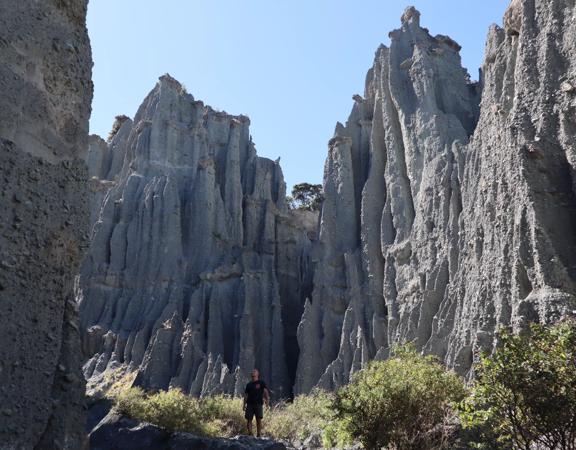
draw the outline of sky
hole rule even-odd
[[[422,12],[421,25],[434,34],[449,35],[462,46],[463,65],[477,80],[488,29],[491,23],[500,24],[509,0],[144,0],[93,0],[89,2],[88,25],[94,58],[93,79],[95,88],[89,132],[106,137],[117,114],[133,117],[140,104],[162,74],[169,73],[181,82],[194,97],[215,108],[235,115],[244,114],[251,118],[251,133],[259,155],[273,159],[280,158],[288,189],[300,182],[321,183],[328,140],[332,137],[336,121],[345,122],[352,107],[352,95],[363,94],[366,71],[372,66],[376,49],[381,43],[389,45],[388,32],[400,27],[400,17],[407,6],[414,5]]]

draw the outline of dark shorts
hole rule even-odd
[[[248,404],[246,405],[245,414],[245,418],[250,421],[252,420],[255,415],[257,419],[262,419],[263,417],[263,405],[253,404]]]

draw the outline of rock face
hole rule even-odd
[[[112,412],[101,421],[90,434],[90,449],[95,450],[184,450],[191,449],[214,450],[249,450],[253,449],[268,450],[286,450],[286,445],[265,438],[261,439],[247,436],[239,436],[229,439],[222,439],[206,438],[183,432],[171,432],[151,424],[139,422]]]
[[[573,174],[576,161],[576,62],[573,57],[576,44],[576,6],[569,0],[514,0],[505,16],[505,30],[495,26],[490,30],[480,84],[472,83],[460,64],[459,45],[446,36],[432,36],[420,26],[420,15],[413,7],[405,10],[401,29],[391,32],[391,47],[379,47],[373,68],[368,73],[364,98],[357,96],[347,125],[338,124],[330,144],[324,179],[325,199],[321,219],[313,293],[298,329],[300,352],[295,391],[307,392],[316,385],[331,389],[348,381],[351,374],[372,358],[386,358],[392,345],[412,340],[423,351],[436,354],[462,374],[469,373],[476,351],[495,347],[494,331],[503,324],[521,328],[529,321],[552,322],[576,310],[574,291],[576,222]]]
[[[278,399],[290,395],[298,357],[296,331],[311,284],[309,253],[313,231],[299,224],[305,221],[286,210],[284,177],[278,164],[257,156],[250,136],[248,118],[215,111],[189,95],[176,80],[164,75],[140,108],[133,121],[124,120],[107,144],[93,137],[89,153],[94,224],[91,247],[82,269],[79,292],[84,351],[89,358],[84,371],[92,386],[102,384],[110,371],[138,371],[137,383],[153,389],[180,388],[195,395],[242,392],[250,371],[257,366]]]
[[[85,23],[87,2],[83,0],[51,1],[7,0],[0,3],[0,302],[0,443],[1,449],[81,449],[84,444],[84,383],[80,369],[79,337],[72,281],[87,246],[88,212],[85,206],[87,172],[83,160],[87,144],[90,104],[92,96],[91,73],[91,54]]]

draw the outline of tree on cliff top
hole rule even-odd
[[[110,142],[118,132],[123,124],[128,120],[130,120],[129,116],[123,115],[119,115],[115,117],[115,120],[112,129],[110,132],[108,136],[107,141]]]
[[[299,209],[313,211],[319,211],[324,200],[323,189],[321,184],[300,183],[295,185],[292,190],[291,196],[287,197],[288,204],[290,209]]]

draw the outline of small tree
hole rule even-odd
[[[390,360],[372,363],[353,377],[351,383],[337,392],[335,407],[338,415],[352,436],[360,440],[364,447],[369,450],[384,448],[393,448],[399,450],[427,450],[447,448],[444,426],[452,415],[451,404],[462,400],[465,394],[463,382],[456,374],[449,372],[433,357],[420,355],[410,348],[400,348]]]
[[[500,346],[492,357],[483,355],[477,369],[478,376],[470,397],[461,406],[461,418],[466,429],[477,430],[481,442],[495,441],[499,448],[507,448],[527,450],[534,448],[576,450],[576,323],[572,320],[551,327],[533,325],[522,335],[514,335],[506,330],[499,332]]]
[[[119,115],[115,117],[115,120],[112,129],[109,134],[107,140],[109,142],[114,138],[120,129],[123,124],[130,119],[128,116],[124,115]]]
[[[320,210],[324,198],[322,184],[317,184],[301,183],[294,186],[292,190],[291,196],[287,197],[288,204],[291,209],[303,209],[312,211],[316,211]]]

